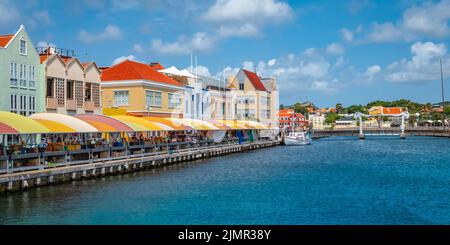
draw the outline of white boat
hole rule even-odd
[[[306,132],[291,132],[284,136],[284,144],[287,145],[307,145],[311,144],[311,139],[307,136]]]

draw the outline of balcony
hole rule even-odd
[[[58,105],[57,99],[56,98],[48,97],[46,99],[46,105],[47,109],[57,109]]]
[[[85,101],[85,111],[91,111],[91,112],[97,109],[99,109],[97,106],[96,108],[93,101]]]
[[[76,110],[77,108],[77,104],[76,100],[71,99],[73,100],[71,100],[67,99],[66,104],[66,109],[69,110]]]

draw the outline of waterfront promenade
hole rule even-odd
[[[40,169],[28,171],[12,173],[0,175],[0,193],[23,190],[33,187],[59,183],[69,181],[108,175],[120,174],[137,171],[161,167],[177,163],[241,152],[278,145],[281,142],[274,140],[259,140],[252,142],[247,142],[240,144],[233,140],[227,140],[221,143],[215,143],[210,140],[206,140],[193,144],[185,144],[188,142],[180,142],[150,146],[126,146],[119,149],[110,146],[109,153],[118,150],[125,152],[125,155],[118,157],[111,157],[111,153],[107,158],[93,158],[93,149],[88,150],[89,158],[83,161],[70,162]],[[149,148],[153,149],[149,152],[147,149]],[[71,154],[73,153],[67,152],[63,154]]]
[[[443,137],[450,137],[450,132],[449,128],[444,129],[443,127],[405,127],[405,136],[420,136]],[[316,139],[319,138],[335,136],[351,136],[358,137],[359,131],[359,127],[331,129],[317,129],[313,130],[312,137]],[[401,130],[397,127],[384,127],[382,128],[363,128],[363,131],[366,136],[377,135],[399,135]]]

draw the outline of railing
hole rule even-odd
[[[48,97],[46,99],[46,107],[49,109],[57,109],[58,105],[58,102],[56,98]]]
[[[152,156],[162,154],[170,154],[215,147],[220,147],[228,145],[238,145],[238,139],[234,139],[224,141],[220,143],[216,143],[212,140],[200,140],[196,142],[177,142],[154,144],[149,143],[142,145],[106,146],[100,146],[93,148],[81,149],[69,151],[48,151],[36,153],[28,153],[4,155],[0,155],[0,174],[43,169],[66,166],[86,164],[103,161],[126,159],[132,157],[141,157]],[[264,142],[268,140],[258,140],[254,142]]]

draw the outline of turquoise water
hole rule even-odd
[[[70,183],[40,188],[0,197],[0,223],[5,224],[450,224],[450,139],[438,138],[412,137],[402,140],[396,138],[371,138],[359,141],[354,138],[331,138],[314,141],[311,146],[289,147],[277,147],[194,162],[165,169]]]

